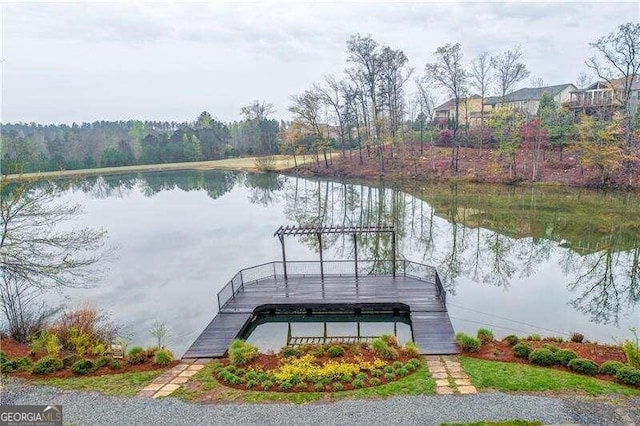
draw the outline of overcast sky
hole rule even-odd
[[[346,66],[346,39],[353,33],[370,34],[381,44],[403,50],[417,73],[421,73],[437,47],[447,42],[461,42],[467,63],[481,51],[497,52],[520,44],[524,52],[524,61],[534,77],[542,78],[547,85],[575,82],[580,71],[586,71],[584,60],[593,53],[587,44],[614,30],[619,24],[640,19],[640,3],[509,3],[335,2],[316,4],[305,1],[296,3],[270,2],[144,3],[21,3],[2,5],[2,31],[3,87],[2,122],[64,123],[118,119],[193,120],[203,109],[225,122],[240,119],[239,109],[256,98],[275,104],[277,118],[288,118],[289,97],[308,88],[325,74],[341,74]],[[520,87],[531,86],[528,78]]]

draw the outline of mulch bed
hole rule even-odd
[[[31,379],[63,378],[78,377],[100,376],[136,372],[152,371],[162,369],[168,369],[180,363],[179,359],[164,367],[152,363],[153,358],[149,358],[144,363],[140,364],[129,365],[122,359],[120,359],[121,365],[121,369],[111,369],[110,366],[104,366],[92,372],[82,375],[75,374],[68,368],[44,375],[33,374],[29,372],[12,372],[9,376]],[[47,355],[46,353],[39,353],[34,356],[30,355],[29,345],[17,342],[12,339],[0,339],[0,350],[4,351],[11,358],[26,357],[30,358],[33,363]],[[60,360],[65,356],[71,353],[62,351],[59,356]],[[86,359],[95,359],[97,357],[85,356]]]
[[[597,343],[584,343],[564,342],[560,343],[549,341],[520,341],[529,345],[534,349],[539,348],[546,344],[552,345],[562,349],[574,350],[579,358],[589,359],[599,365],[606,361],[617,361],[626,363],[626,357],[620,346],[596,344]],[[464,353],[464,355],[469,357],[493,361],[497,361],[524,364],[536,366],[525,359],[515,357],[511,346],[507,343],[503,341],[496,341],[489,343],[484,343],[478,352],[472,353]],[[592,376],[602,380],[615,381],[615,377],[608,375],[599,374]],[[547,368],[552,368],[561,371],[573,372],[564,366],[552,366]]]

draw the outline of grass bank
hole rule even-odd
[[[594,396],[616,394],[627,396],[640,396],[640,390],[615,383],[596,379],[588,376],[559,371],[551,368],[537,367],[523,364],[488,361],[461,356],[459,360],[464,370],[469,376],[473,385],[480,389],[485,388],[503,391],[529,391],[533,392],[552,391],[580,391]]]
[[[210,402],[245,402],[250,403],[273,402],[288,402],[300,404],[326,399],[333,400],[347,398],[382,398],[399,395],[426,395],[435,393],[435,382],[431,377],[425,366],[421,366],[416,372],[402,379],[384,385],[347,391],[326,393],[318,392],[279,392],[239,390],[222,385],[214,376],[213,363],[209,363],[201,370],[185,385],[171,394],[171,396],[191,401]]]
[[[148,384],[161,374],[165,370],[154,370],[156,371],[133,372],[100,376],[63,378],[54,378],[34,380],[33,383],[41,385],[45,385],[68,390],[73,390],[96,391],[105,395],[120,396],[134,396]]]
[[[6,178],[10,181],[16,181],[26,179],[47,179],[63,177],[77,177],[93,175],[109,175],[142,172],[168,171],[183,170],[229,170],[253,172],[260,171],[256,165],[256,158],[264,158],[262,157],[245,157],[210,161],[138,165],[87,169],[53,171],[7,175]],[[294,167],[294,160],[292,156],[280,155],[270,157],[274,160],[269,165],[270,170],[279,171],[290,169]],[[298,164],[315,161],[312,156],[297,156]]]

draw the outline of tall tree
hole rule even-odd
[[[472,87],[476,89],[481,97],[481,133],[479,139],[479,146],[482,150],[482,145],[484,136],[485,122],[485,113],[484,100],[493,81],[494,76],[492,72],[490,61],[490,57],[488,52],[481,52],[472,62],[470,76],[470,83]]]
[[[345,83],[336,79],[333,75],[328,75],[324,77],[325,85],[313,84],[314,91],[319,95],[321,101],[332,109],[336,118],[339,130],[339,135],[343,158],[345,157],[346,151],[346,147],[345,134],[346,136],[345,106],[343,97],[344,95],[344,87]]]
[[[434,101],[432,94],[429,91],[424,78],[416,78],[415,82],[417,89],[416,95],[416,100],[419,110],[417,119],[420,127],[420,150],[421,156],[424,152],[424,131],[427,123],[433,119]]]
[[[395,50],[385,45],[380,55],[381,69],[381,75],[380,92],[384,99],[389,116],[389,132],[394,139],[402,121],[405,113],[404,96],[404,85],[413,73],[414,68],[407,68],[408,59],[402,50]]]
[[[324,137],[321,126],[321,110],[322,104],[321,97],[315,90],[307,90],[300,95],[295,95],[291,96],[292,103],[288,110],[294,114],[294,122],[298,123],[304,128],[306,133],[311,136],[313,140],[312,145],[315,150],[317,159],[320,152],[323,152],[325,165],[328,168],[327,149],[327,138]]]
[[[589,45],[596,50],[596,55],[586,60],[586,65],[594,71],[598,77],[606,81],[613,90],[613,94],[622,107],[623,115],[623,122],[622,122],[627,153],[626,170],[630,184],[632,177],[632,167],[630,159],[634,155],[633,148],[633,136],[636,126],[636,121],[634,117],[634,108],[638,109],[638,102],[632,102],[632,89],[640,84],[640,77],[638,73],[640,69],[640,23],[630,22],[619,26],[618,30],[600,38]]]
[[[381,79],[381,59],[378,44],[371,36],[362,37],[359,33],[351,36],[347,41],[348,62],[354,64],[351,74],[361,82],[371,102],[371,109],[373,125],[373,137],[377,147],[380,172],[384,172],[384,156],[382,147],[381,128],[381,124],[379,118],[380,107],[378,99],[378,85]]]
[[[529,76],[530,72],[526,69],[526,65],[521,62],[522,52],[520,46],[516,46],[514,49],[505,51],[501,53],[491,57],[490,63],[496,74],[496,80],[499,92],[503,101],[507,93],[513,90],[516,84]]]
[[[434,54],[436,58],[436,62],[426,64],[425,69],[427,77],[432,83],[444,88],[448,94],[453,97],[455,104],[454,127],[453,131],[452,154],[451,166],[457,171],[457,139],[456,134],[459,127],[459,110],[460,100],[463,95],[467,83],[468,75],[463,66],[462,62],[463,56],[460,43],[446,45],[438,47]]]

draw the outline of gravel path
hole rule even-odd
[[[146,400],[133,398],[109,397],[93,392],[66,391],[44,386],[34,386],[14,381],[5,384],[1,397],[2,404],[62,404],[64,422],[76,424],[141,425],[149,424],[170,425],[214,424],[306,424],[340,425],[349,424],[439,424],[443,422],[461,422],[510,419],[539,420],[548,424],[569,423],[605,425],[610,424],[631,424],[638,421],[636,408],[640,406],[640,398],[628,402],[628,407],[623,409],[590,399],[556,398],[526,395],[511,395],[497,392],[472,395],[453,395],[397,397],[381,400],[343,400],[333,403],[317,403],[298,406],[287,404],[194,404],[171,398],[156,400]]]

